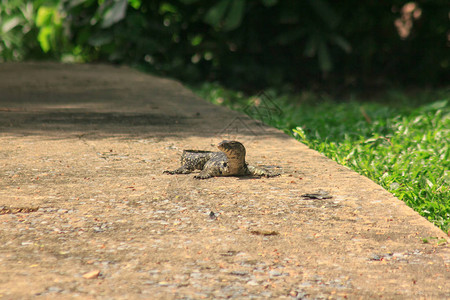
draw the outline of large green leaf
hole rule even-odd
[[[92,0],[70,0],[68,4],[68,8],[72,8],[77,6],[81,4],[86,4],[84,3],[89,4],[87,3],[92,2]]]
[[[203,21],[215,27],[219,27],[223,25],[222,29],[225,31],[230,31],[235,29],[239,27],[242,21],[244,15],[246,0],[221,0],[215,5],[209,9],[205,15]]]
[[[329,37],[330,41],[337,45],[343,50],[347,53],[350,53],[352,50],[352,48],[350,44],[347,40],[340,36],[336,34],[334,34]]]
[[[40,27],[50,24],[51,24],[53,15],[54,13],[54,8],[43,6],[39,8],[37,13],[36,24],[39,28]]]
[[[204,22],[213,26],[218,26],[221,22],[225,14],[230,3],[230,1],[228,0],[222,0],[208,10],[204,17]]]
[[[107,9],[104,15],[101,25],[102,28],[107,28],[111,26],[125,18],[128,1],[126,0],[115,0],[112,6]]]
[[[21,20],[20,18],[16,16],[9,19],[2,24],[0,33],[6,33],[8,32],[17,26],[21,24]]]
[[[40,29],[38,36],[38,40],[43,51],[46,53],[51,49],[51,39],[53,35],[54,30],[50,27],[47,26]]]
[[[226,31],[230,31],[235,29],[239,27],[242,21],[245,9],[245,5],[246,1],[242,0],[233,0],[231,4],[231,6],[226,17],[223,29]]]
[[[319,41],[317,50],[318,50],[317,54],[318,56],[319,66],[321,70],[321,71],[326,72],[330,71],[332,68],[332,62],[328,47],[324,39],[320,38]]]
[[[142,3],[141,0],[128,0],[128,2],[132,8],[133,7],[135,9],[139,9]]]
[[[112,32],[105,32],[103,31],[93,35],[88,39],[88,43],[93,46],[96,47],[102,46],[110,43],[113,41],[113,37]]]

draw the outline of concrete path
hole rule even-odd
[[[174,81],[151,76],[126,68],[98,65],[0,64],[0,299],[200,299],[204,298],[355,299],[381,298],[394,299],[450,299],[450,251],[445,234],[373,182],[337,164],[278,131],[261,125],[238,113],[208,104]],[[215,150],[215,144],[226,138],[237,139],[245,144],[249,163],[281,171],[283,176],[267,179],[229,177],[195,180],[192,175],[164,175],[162,170],[178,168],[180,152],[184,149]],[[269,99],[263,99],[261,106],[248,108],[274,114],[278,112]],[[303,196],[321,190],[328,192],[333,198],[313,199]]]

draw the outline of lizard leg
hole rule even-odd
[[[280,175],[280,173],[273,173],[265,169],[253,166],[248,165],[247,167],[250,174],[254,176],[274,177]]]
[[[198,175],[194,176],[195,179],[205,179],[218,176],[223,176],[223,170],[217,167],[212,167],[214,168],[206,168],[201,171]]]
[[[207,179],[213,177],[214,175],[207,171],[202,171],[197,175],[193,177],[196,179]]]
[[[186,167],[187,166],[181,166],[181,167],[177,169],[172,171],[168,170],[166,170],[162,173],[167,174],[172,174],[170,175],[177,174],[187,174],[192,173],[192,172],[194,169]]]

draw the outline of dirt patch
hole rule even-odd
[[[0,70],[0,212],[0,242],[0,296],[6,299],[31,298],[181,298],[293,298],[449,298],[448,288],[450,256],[445,234],[373,182],[333,162],[283,134],[236,113],[206,103],[174,81],[153,77],[129,69],[98,65],[2,64]],[[243,142],[247,149],[247,160],[252,164],[281,170],[282,175],[274,178],[215,178],[197,181],[192,175],[164,175],[163,170],[177,168],[182,149],[216,150],[215,144],[230,136]],[[331,195],[326,197],[307,197],[303,195]]]

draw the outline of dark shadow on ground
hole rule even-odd
[[[34,63],[0,65],[0,135],[39,136],[52,139],[73,136],[81,136],[91,139],[114,137],[123,138],[171,137],[176,136],[184,137],[195,136],[211,138],[234,134],[245,137],[258,138],[275,134],[270,128],[243,115],[209,103],[200,99],[176,81],[156,77],[127,68],[120,68],[104,65],[71,65]]]

